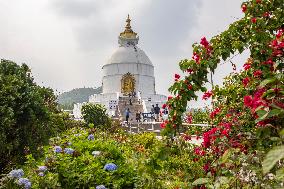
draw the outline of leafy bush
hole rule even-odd
[[[11,61],[5,60],[1,60],[0,67],[0,150],[0,173],[18,163],[23,163],[25,160],[25,155],[31,153],[36,157],[39,155],[38,151],[38,147],[47,143],[49,138],[66,129],[73,125],[69,120],[69,116],[65,114],[58,112],[56,100],[52,90],[48,88],[38,86],[33,80],[29,67],[25,64],[20,66]]]
[[[82,108],[82,112],[83,118],[87,124],[94,124],[92,125],[96,127],[100,127],[109,128],[111,125],[111,120],[109,117],[106,112],[106,108],[102,105],[101,104],[97,104],[87,103],[88,104],[84,104]]]
[[[25,173],[22,177],[27,178],[34,188],[94,188],[102,185],[108,188],[173,188],[180,187],[187,188],[191,187],[191,182],[194,180],[193,173],[202,175],[201,166],[193,162],[191,150],[194,146],[182,139],[176,139],[172,146],[168,146],[166,141],[156,139],[155,133],[128,134],[119,130],[114,133],[97,129],[77,128],[73,128],[61,134],[61,136],[50,139],[50,144],[42,149],[43,157],[37,160],[30,154],[25,166],[21,166]],[[3,178],[0,184],[5,188],[20,188],[17,181],[20,179],[11,177],[12,172]],[[13,172],[19,172],[17,169]]]

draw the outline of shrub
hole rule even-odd
[[[23,163],[25,160],[25,155],[32,153],[37,158],[40,154],[38,148],[42,145],[47,144],[49,138],[64,130],[76,124],[70,120],[67,114],[59,112],[57,109],[56,97],[53,93],[52,89],[39,86],[33,81],[29,67],[25,64],[20,66],[11,61],[5,60],[1,60],[0,67],[0,150],[0,173],[4,172],[4,170],[16,165],[18,163]]]
[[[95,127],[105,128],[109,128],[111,125],[111,120],[107,114],[106,112],[106,108],[102,105],[100,104],[96,104],[88,103],[84,105],[83,104],[82,111],[83,118],[88,125],[91,124]]]

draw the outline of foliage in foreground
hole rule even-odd
[[[112,133],[104,131],[91,129],[74,128],[66,132],[59,137],[50,139],[50,145],[43,148],[41,152],[45,155],[41,160],[36,160],[29,154],[27,164],[22,168],[24,172],[23,178],[27,178],[33,188],[99,188],[103,186],[107,188],[175,188],[179,187],[186,188],[192,188],[191,183],[196,177],[201,167],[197,164],[192,162],[190,150],[194,147],[182,139],[178,139],[170,146],[160,140],[157,140],[155,134],[149,133],[136,134],[132,135],[119,131]],[[8,188],[19,188],[18,178],[13,178],[12,172],[2,179],[2,186]],[[191,176],[195,173],[195,177]]]

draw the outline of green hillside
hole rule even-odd
[[[88,101],[89,97],[90,96],[94,94],[98,94],[102,92],[102,87],[97,87],[99,88],[80,88],[72,89],[71,91],[65,92],[59,95],[58,96],[58,103],[60,104],[60,108],[65,109],[73,109],[73,104],[78,103],[80,103]]]

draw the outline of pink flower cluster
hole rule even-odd
[[[205,100],[209,99],[212,95],[213,94],[212,91],[208,91],[204,93],[202,99]]]

